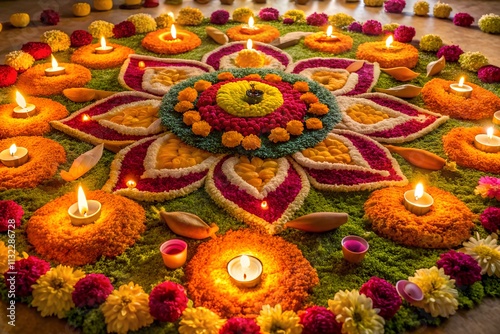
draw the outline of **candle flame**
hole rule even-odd
[[[174,19],[174,13],[172,12],[168,12],[168,14],[167,15],[173,19]]]
[[[90,116],[87,114],[83,114],[82,118],[82,122],[83,121],[85,122],[90,120]]]
[[[247,42],[247,48],[248,50],[252,50],[253,48],[253,43],[251,39],[248,39]]]
[[[177,34],[176,29],[174,24],[172,24],[171,29],[171,35],[173,39],[176,39],[177,38]]]
[[[137,187],[136,186],[136,182],[133,180],[128,180],[126,183],[127,187],[132,189],[133,188]]]
[[[492,139],[493,137],[494,132],[494,128],[493,127],[489,127],[487,130],[487,135],[489,139]]]
[[[261,204],[261,208],[265,210],[268,208],[268,204],[267,201],[262,201]]]
[[[465,79],[464,77],[461,77],[459,81],[459,87],[463,87]]]
[[[424,193],[424,189],[422,183],[418,183],[415,189],[414,194],[415,200],[417,201],[422,197]]]
[[[17,151],[17,147],[16,144],[12,144],[9,149],[9,152],[11,156],[14,156],[15,155]]]
[[[387,38],[386,43],[386,47],[389,48],[390,48],[392,43],[393,43],[394,39],[393,41],[393,36],[391,35]]]
[[[240,262],[242,269],[246,269],[250,267],[250,260],[248,256],[244,255],[242,255],[240,259]]]
[[[331,37],[332,33],[333,33],[333,29],[332,25],[329,25],[327,29],[327,32],[326,33],[327,37]]]
[[[24,97],[16,90],[16,103],[22,108],[26,108],[26,101]]]
[[[146,65],[145,65],[144,61],[139,61],[138,63],[138,67],[142,69],[144,69]]]
[[[58,67],[58,63],[53,55],[51,55],[52,59],[52,68],[56,68]]]
[[[251,16],[248,21],[248,24],[249,28],[254,28],[254,18]]]
[[[88,212],[88,205],[85,194],[81,185],[80,185],[78,189],[78,209],[79,211],[82,216],[86,216]]]
[[[106,49],[107,46],[106,41],[104,37],[105,36],[101,36],[100,42],[101,48]]]

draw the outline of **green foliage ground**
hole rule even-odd
[[[296,216],[321,211],[347,212],[350,217],[349,222],[333,232],[321,234],[309,234],[289,229],[280,235],[286,240],[299,246],[304,255],[316,269],[320,278],[320,283],[310,295],[309,303],[325,306],[339,289],[357,289],[372,276],[379,276],[393,283],[412,275],[416,269],[432,267],[442,250],[432,250],[403,247],[376,235],[363,217],[363,205],[371,192],[332,193],[312,190]],[[111,279],[115,287],[133,281],[141,285],[148,293],[157,284],[168,279],[181,283],[184,279],[183,269],[166,270],[158,250],[161,243],[175,236],[153,211],[151,203],[141,203],[147,212],[147,230],[136,244],[115,259],[101,259],[95,263],[81,267],[87,273],[103,273]],[[35,249],[26,242],[25,230],[27,221],[38,208],[60,196],[74,190],[80,181],[90,189],[100,189],[108,178],[110,165],[115,154],[105,151],[102,159],[94,169],[77,181],[66,183],[57,175],[34,189],[6,190],[0,192],[0,199],[10,199],[22,204],[25,212],[22,226],[16,230],[17,250],[36,255]],[[470,169],[459,167],[457,172],[438,171],[434,172],[414,168],[396,154],[395,157],[409,181],[420,180],[450,192],[466,203],[474,213],[479,214],[488,206],[499,204],[474,195],[473,191],[480,177],[487,174]],[[155,205],[170,211],[183,211],[192,212],[208,222],[216,222],[220,228],[220,235],[231,229],[247,228],[245,224],[238,222],[214,204],[203,188],[190,195]],[[424,323],[439,324],[441,319],[433,319],[422,311],[405,304],[398,314],[386,324],[386,333],[399,333]],[[342,259],[340,240],[349,233],[365,237],[370,243],[370,252],[360,265],[349,264]],[[479,123],[450,120],[445,124],[424,137],[405,145],[425,149],[444,157],[441,137],[454,128],[461,126],[473,126]],[[468,309],[480,301],[484,295],[500,296],[500,279],[485,278],[482,282],[460,292],[460,306]],[[102,313],[97,310],[85,310],[75,309],[69,313],[70,324],[83,326],[83,333],[105,333]],[[66,149],[68,162],[59,168],[67,170],[75,158],[93,146],[52,130],[46,137],[57,141]],[[93,80],[86,86],[90,88],[120,91],[125,90],[117,83],[118,69],[92,70]],[[468,80],[500,95],[500,85],[482,84],[474,73],[462,71],[457,63],[449,63],[439,77],[449,80],[456,80],[460,74],[465,74]],[[188,28],[199,35],[203,42],[199,48],[172,58],[200,60],[203,55],[218,46],[207,38],[204,25]],[[421,86],[431,79],[425,77],[427,63],[437,59],[434,54],[421,52],[418,64],[414,70],[423,74],[409,83]],[[301,43],[285,50],[296,60],[313,57],[331,57],[330,54],[311,51]],[[144,35],[137,35],[130,38],[109,41],[133,48],[139,54],[158,56],[139,46]],[[354,58],[358,44],[383,39],[355,33],[346,33],[353,37],[354,43],[352,50],[336,57]],[[155,322],[151,327],[141,329],[139,333],[176,333],[175,325]],[[304,25],[285,26],[278,23],[269,23],[278,28],[282,35],[294,31],[318,31],[315,27]],[[65,105],[71,113],[89,104],[71,102],[62,95],[50,97]],[[401,84],[382,72],[376,87],[387,88]],[[10,103],[14,87],[0,89],[0,103]],[[195,254],[197,246],[204,241],[186,240],[189,244],[188,261]],[[68,62],[72,50],[55,54],[60,62]],[[476,220],[476,230],[483,236],[488,235]],[[420,106],[424,106],[421,97],[409,101]],[[6,234],[1,234],[0,240],[7,240]],[[237,24],[226,24],[224,30]]]

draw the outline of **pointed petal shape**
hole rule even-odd
[[[356,60],[347,67],[346,70],[351,73],[356,72],[362,68],[364,66],[365,62],[364,60]]]
[[[397,67],[393,68],[381,68],[381,71],[384,72],[388,74],[394,78],[399,81],[410,81],[414,79],[420,75],[420,73],[417,73],[413,71],[406,67]]]
[[[403,85],[392,87],[387,89],[379,88],[375,88],[376,91],[397,97],[404,98],[411,98],[415,97],[419,95],[422,89],[422,87],[417,86],[409,84],[405,84],[407,85]]]
[[[104,145],[100,144],[94,148],[84,153],[75,159],[70,167],[69,171],[62,170],[60,173],[62,178],[66,181],[72,181],[77,179],[86,173],[96,165],[102,157]]]
[[[443,55],[442,57],[435,61],[428,63],[427,68],[426,66],[427,73],[426,77],[433,76],[439,73],[445,68],[446,62],[445,58]]]

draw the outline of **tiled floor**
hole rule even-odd
[[[452,15],[459,12],[467,12],[477,20],[472,28],[456,27],[449,18],[445,20],[426,17],[413,16],[413,5],[416,0],[408,0],[403,14],[387,14],[381,8],[364,7],[363,2],[346,3],[342,0],[321,1],[311,0],[306,6],[299,6],[287,0],[268,0],[266,4],[256,4],[249,0],[235,0],[232,6],[221,5],[219,0],[213,0],[207,4],[200,5],[191,0],[184,0],[184,6],[192,6],[200,8],[206,16],[216,9],[225,8],[231,12],[235,8],[244,6],[257,10],[264,6],[274,6],[282,12],[291,8],[300,8],[308,13],[323,12],[330,14],[341,12],[348,13],[360,21],[375,19],[385,23],[395,22],[415,27],[417,31],[416,40],[427,33],[434,33],[440,35],[446,44],[458,44],[466,51],[481,51],[490,59],[490,63],[500,66],[500,35],[491,35],[481,32],[477,26],[477,21],[483,14],[492,13],[500,14],[500,1],[446,0],[454,9]],[[77,29],[86,29],[92,20],[101,19],[116,23],[121,21],[133,13],[145,12],[154,16],[169,11],[178,12],[182,6],[169,6],[162,4],[158,8],[133,10],[120,10],[116,8],[124,1],[114,1],[116,9],[105,12],[93,12],[90,16],[82,18],[73,18],[71,12],[71,5],[77,1],[61,0],[48,0],[44,1],[24,0],[12,1],[0,0],[0,22],[4,23],[4,29],[0,34],[0,64],[6,53],[19,49],[21,45],[29,41],[36,41],[44,31],[56,28],[69,33]],[[465,334],[500,334],[500,300],[485,300],[481,306],[469,311],[461,311],[438,328],[424,327],[412,332],[416,334],[435,334],[442,333]],[[16,328],[6,325],[6,305],[0,303],[0,333],[44,334],[75,333],[66,323],[55,318],[44,319],[36,312],[24,305],[18,305]],[[27,28],[22,29],[12,28],[7,23],[11,14],[18,12],[28,12],[33,20]],[[42,25],[38,19],[42,10],[49,8],[58,11],[61,15],[61,22],[55,27]],[[438,1],[428,0],[432,7]]]

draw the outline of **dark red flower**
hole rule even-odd
[[[114,37],[117,38],[131,37],[131,36],[135,35],[136,31],[136,27],[135,26],[132,22],[128,21],[124,21],[114,26],[113,31]]]
[[[73,301],[77,307],[96,307],[105,302],[106,298],[111,294],[114,289],[108,277],[102,274],[88,274],[77,282],[74,287],[74,292],[73,290],[72,297]]]
[[[283,20],[283,24],[290,25],[294,23],[295,21],[291,18],[284,18]]]
[[[380,309],[379,315],[385,319],[389,319],[393,317],[397,312],[401,306],[402,303],[401,298],[398,294],[396,288],[390,283],[385,280],[375,276],[370,278],[366,283],[362,285],[360,292],[373,300],[373,307]]]
[[[406,43],[410,43],[415,35],[416,33],[415,29],[412,27],[401,25],[401,26],[397,27],[394,32],[394,39],[399,42]]]
[[[308,25],[315,26],[322,26],[327,24],[328,22],[328,16],[324,13],[316,13],[316,12],[308,16],[306,20]]]
[[[21,225],[21,219],[24,213],[22,206],[11,200],[0,200],[0,232],[6,232],[9,228],[9,223],[13,221],[16,228]],[[0,65],[1,66],[8,66],[6,65]],[[16,75],[17,78],[17,72]]]
[[[219,334],[260,334],[260,328],[253,319],[243,318],[230,318],[219,331]]]
[[[362,26],[362,32],[367,35],[378,35],[382,34],[382,25],[379,21],[373,20],[367,20]]]
[[[489,83],[495,83],[500,82],[500,67],[499,67],[492,65],[488,65],[481,67],[478,71],[478,77],[482,82]]]
[[[0,87],[6,87],[12,85],[16,82],[17,78],[17,71],[12,67],[8,65],[0,65]]]
[[[474,19],[470,14],[466,13],[458,13],[454,16],[453,21],[453,22],[456,26],[469,27],[470,27],[474,21]]]
[[[25,297],[30,295],[32,291],[32,285],[35,284],[39,277],[43,275],[51,268],[49,263],[34,256],[30,256],[26,259],[21,259],[14,262],[14,267],[6,272],[14,272],[17,274],[13,275],[5,274],[5,285],[10,286],[12,281],[15,280],[16,296],[19,297]]]
[[[362,31],[362,27],[361,23],[354,21],[356,22],[352,22],[348,27],[348,31],[361,33]]]
[[[52,50],[49,44],[41,42],[27,42],[29,43],[25,43],[22,47],[21,50],[30,54],[36,60],[44,59],[50,56],[52,52]]]
[[[152,316],[160,321],[169,322],[174,322],[178,320],[187,306],[188,300],[184,288],[180,285],[174,282],[166,281],[156,286],[151,292],[149,298],[149,302],[150,312]]]
[[[483,227],[490,233],[497,233],[498,230],[500,230],[500,208],[494,207],[487,207],[483,212],[480,217],[480,221],[481,221]]]
[[[87,45],[92,43],[92,39],[93,39],[92,35],[88,32],[84,30],[76,30],[70,35],[71,45],[73,47],[79,47]]]
[[[277,9],[270,7],[266,7],[268,8],[262,8],[259,12],[259,18],[264,21],[271,21],[278,20],[279,18],[279,12]]]
[[[460,56],[463,52],[463,50],[457,45],[445,45],[440,48],[437,53],[437,57],[439,58],[443,56],[444,56],[447,62],[457,62]]]
[[[57,25],[60,19],[59,15],[56,11],[49,9],[47,10],[45,10],[41,13],[40,20],[43,24],[50,25]]]
[[[214,24],[221,25],[225,24],[228,22],[230,15],[230,14],[227,10],[221,9],[213,12],[210,17],[210,22]]]
[[[300,322],[303,326],[302,334],[315,334],[319,333],[326,334],[341,334],[342,325],[336,321],[335,316],[331,311],[324,307],[320,306],[312,306],[307,309],[302,313],[300,315]]]
[[[441,254],[440,258],[437,262],[437,266],[444,269],[445,274],[450,276],[453,279],[455,279],[457,285],[461,286],[470,285],[481,280],[481,268],[475,259],[474,259],[468,254],[457,252],[454,250],[450,250],[449,252]]]

